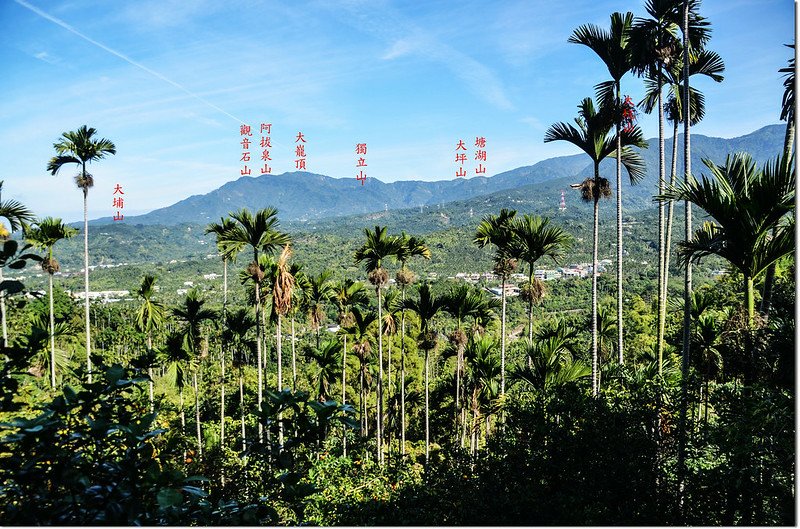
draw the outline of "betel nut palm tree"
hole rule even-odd
[[[795,115],[794,111],[795,103],[795,59],[794,56],[788,61],[787,67],[782,68],[778,71],[785,75],[780,119],[787,122],[785,131],[783,153],[783,160],[788,163],[791,158],[793,151],[795,132]],[[765,318],[769,316],[771,301],[771,296],[775,273],[775,264],[773,263],[767,270],[764,282],[762,301],[760,309]],[[794,50],[795,45],[786,45]]]
[[[156,276],[149,274],[145,275],[139,288],[136,292],[137,298],[141,299],[141,304],[136,314],[136,324],[140,331],[146,334],[148,353],[150,356],[153,350],[152,333],[163,324],[166,318],[166,310],[163,304],[153,299],[153,295],[155,291]],[[148,362],[149,390],[149,394],[151,413],[154,409],[153,378],[152,365]]]
[[[678,137],[679,124],[683,121],[684,109],[688,108],[692,127],[700,122],[705,115],[705,98],[703,93],[694,87],[690,87],[690,101],[687,106],[683,101],[683,92],[681,88],[683,73],[682,59],[678,55],[668,68],[663,69],[663,73],[669,92],[664,111],[667,120],[673,123],[672,158],[669,183],[662,183],[659,193],[661,195],[668,184],[674,186],[677,179]],[[724,63],[717,53],[709,50],[702,49],[697,53],[690,55],[689,76],[701,75],[718,82],[723,81]],[[659,283],[660,287],[660,299],[666,300],[672,236],[674,201],[669,201],[667,205],[661,256],[661,265],[662,279]],[[659,359],[663,359],[663,343],[666,312],[666,302],[661,303],[658,324],[658,337]],[[646,95],[642,103],[647,113],[657,95],[657,88],[650,80],[646,80]],[[663,200],[658,206],[663,208]]]
[[[202,456],[203,450],[199,404],[199,395],[198,372],[202,358],[207,354],[206,347],[203,346],[202,325],[204,321],[213,321],[217,316],[216,311],[205,307],[205,300],[201,298],[197,291],[193,289],[184,298],[183,304],[173,309],[173,314],[179,319],[185,322],[183,332],[184,348],[189,354],[189,360],[192,370],[193,385],[195,400],[195,409],[196,431],[199,455]]]
[[[225,328],[227,319],[228,291],[228,262],[236,259],[237,252],[226,244],[224,237],[224,232],[235,227],[233,219],[221,217],[219,223],[209,223],[204,230],[206,234],[213,233],[216,237],[216,242],[218,250],[223,262],[223,300],[222,321],[223,329]],[[221,370],[220,379],[221,385],[220,408],[220,444],[224,446],[225,438],[225,432],[226,368],[227,342],[223,339],[221,344],[220,365]]]
[[[311,328],[315,331],[317,348],[320,348],[320,333],[325,317],[325,305],[330,302],[334,294],[333,285],[330,271],[325,270],[317,275],[313,275],[307,274],[304,284],[304,303],[306,307]]]
[[[244,208],[229,215],[234,222],[234,226],[224,231],[221,236],[222,243],[232,252],[238,253],[248,247],[253,250],[253,259],[248,265],[246,273],[254,283],[255,293],[256,345],[258,376],[258,406],[260,410],[263,400],[262,333],[261,318],[262,304],[260,287],[264,277],[264,272],[259,263],[259,255],[261,251],[271,255],[280,247],[290,242],[289,235],[278,231],[277,210],[273,208],[259,209],[255,214]],[[259,441],[263,441],[263,425],[259,421]]]
[[[550,224],[550,219],[527,214],[516,218],[512,221],[512,231],[514,235],[515,256],[528,264],[528,282],[527,286],[531,291],[528,296],[529,339],[533,338],[533,318],[532,313],[535,296],[533,291],[534,287],[534,265],[540,259],[546,256],[557,262],[571,245],[571,238],[561,227]]]
[[[754,297],[753,282],[770,264],[794,251],[794,218],[789,214],[794,208],[795,188],[794,161],[785,162],[781,156],[759,169],[748,153],[738,153],[728,156],[724,165],[718,165],[708,160],[703,160],[712,176],[701,175],[701,180],[691,177],[688,182],[667,189],[664,198],[688,201],[704,210],[711,218],[695,231],[690,239],[679,243],[679,256],[684,263],[696,262],[709,255],[721,256],[744,275],[744,302],[748,320],[751,324],[754,314]],[[770,235],[775,227],[775,237]]]
[[[401,343],[400,394],[400,413],[401,455],[405,454],[406,415],[405,410],[406,401],[405,390],[406,386],[405,355],[405,309],[403,305],[407,287],[414,282],[415,277],[413,272],[407,268],[408,261],[413,257],[422,257],[429,260],[431,256],[430,250],[423,240],[402,232],[400,236],[400,244],[396,256],[401,266],[396,275],[396,283],[401,287]]]
[[[673,65],[677,58],[678,46],[678,8],[675,0],[647,0],[644,6],[649,18],[636,18],[631,29],[631,52],[632,68],[635,74],[646,77],[645,85],[654,85],[640,105],[647,114],[657,108],[658,112],[659,169],[658,182],[659,193],[663,192],[666,176],[664,110],[663,97],[664,69]],[[659,320],[657,330],[657,348],[660,367],[663,354],[663,327],[661,323],[661,314],[665,312],[666,294],[664,293],[667,274],[664,257],[665,251],[665,206],[663,202],[658,203],[658,289],[657,310]]]
[[[363,262],[371,284],[375,286],[378,308],[378,360],[379,364],[377,425],[376,430],[378,461],[382,466],[383,462],[382,440],[383,378],[382,303],[382,289],[388,282],[388,273],[383,266],[388,258],[396,256],[400,250],[401,244],[400,238],[396,236],[388,236],[386,227],[375,226],[373,231],[365,227],[364,232],[366,240],[364,244],[355,251],[355,263]]]
[[[431,329],[434,317],[444,308],[443,301],[431,293],[430,287],[427,283],[420,286],[418,290],[419,298],[406,299],[402,303],[405,308],[417,314],[420,321],[419,346],[424,352],[425,399],[425,414],[426,464],[429,460],[430,447],[429,396],[429,359],[430,353],[437,345],[437,333]]]
[[[13,199],[7,200],[0,199],[0,218],[5,219],[9,225],[7,229],[4,223],[0,222],[0,243],[5,244],[11,233],[20,229],[28,222],[33,221],[35,217],[28,208],[18,201]],[[5,302],[6,294],[6,289],[0,292],[0,318],[2,325],[3,348],[8,346],[8,335],[6,315],[6,306]],[[3,281],[2,267],[0,267],[0,282]],[[2,193],[3,181],[0,179],[0,196]]]
[[[116,147],[112,141],[104,138],[95,139],[96,129],[83,125],[77,131],[65,131],[59,140],[53,144],[57,156],[52,157],[47,164],[47,169],[53,176],[63,167],[68,164],[75,164],[79,166],[79,171],[75,178],[76,185],[83,192],[84,228],[84,298],[87,366],[88,381],[92,383],[91,360],[91,346],[89,300],[89,262],[88,239],[88,191],[94,184],[94,178],[87,170],[87,164],[99,160],[116,153]]]
[[[598,236],[598,227],[599,199],[610,195],[608,180],[600,176],[600,162],[616,152],[616,137],[610,133],[615,121],[613,110],[602,107],[596,111],[591,98],[585,98],[578,106],[580,115],[574,120],[577,126],[562,122],[554,124],[546,131],[544,141],[567,141],[578,147],[591,158],[593,165],[593,177],[585,179],[581,184],[573,184],[573,187],[581,190],[583,200],[593,202],[593,251],[592,274],[592,377],[593,395],[597,395],[599,391],[597,318]],[[622,149],[620,159],[632,180],[638,180],[644,176],[645,167],[642,157],[630,147],[645,147],[647,143],[643,140],[641,129],[637,126],[630,129],[620,131]]]
[[[335,303],[337,307],[337,317],[340,328],[340,333],[343,339],[342,352],[341,375],[342,397],[341,405],[345,406],[346,402],[347,378],[347,341],[348,333],[347,329],[353,325],[354,319],[352,310],[356,305],[366,306],[368,302],[368,297],[363,283],[346,278],[346,279],[334,285],[332,299]],[[343,427],[343,455],[346,456],[347,446],[347,426]]]
[[[253,353],[256,349],[256,341],[252,339],[250,331],[256,327],[256,321],[250,311],[244,308],[239,308],[232,311],[227,319],[223,328],[223,340],[230,348],[232,355],[232,364],[234,368],[238,368],[240,416],[242,445],[242,452],[246,450],[245,407],[244,402],[244,366],[248,364]]]
[[[482,248],[490,244],[495,247],[494,259],[494,273],[501,278],[501,384],[500,389],[501,395],[505,395],[505,380],[506,336],[505,328],[506,318],[506,282],[516,268],[517,261],[514,257],[514,235],[511,225],[517,211],[503,208],[498,215],[488,215],[483,218],[477,228],[472,242]]]
[[[569,42],[585,45],[595,52],[607,68],[612,80],[599,83],[596,87],[598,101],[601,106],[609,109],[615,127],[616,149],[616,205],[617,221],[616,225],[617,273],[618,348],[619,354],[619,363],[623,364],[623,327],[622,323],[623,301],[623,268],[622,215],[622,141],[621,134],[622,108],[620,83],[623,76],[631,70],[630,32],[633,21],[633,13],[629,12],[624,14],[617,12],[611,14],[610,29],[607,31],[593,24],[580,25],[568,39]],[[631,178],[631,185],[637,182]]]
[[[77,234],[78,230],[66,225],[58,218],[46,217],[31,227],[26,227],[24,234],[25,239],[35,247],[45,250],[47,254],[41,263],[41,267],[48,275],[49,319],[50,348],[51,360],[51,385],[54,389],[56,385],[55,336],[54,305],[53,294],[53,275],[60,270],[60,265],[53,255],[53,248],[58,241],[71,238]]]
[[[272,287],[272,311],[277,319],[276,331],[277,367],[277,388],[280,393],[283,389],[282,367],[283,363],[282,354],[282,319],[289,312],[292,302],[292,293],[295,286],[295,280],[290,270],[289,260],[292,254],[290,246],[288,242],[284,247],[276,263]],[[279,445],[283,446],[283,429],[282,412],[278,414],[279,431]]]

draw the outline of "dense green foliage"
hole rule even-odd
[[[0,201],[0,229],[0,311],[3,333],[0,370],[0,525],[791,525],[795,523],[795,325],[794,199],[790,147],[782,158],[758,171],[747,155],[737,154],[724,167],[708,163],[711,176],[668,187],[661,199],[688,199],[708,217],[689,241],[672,241],[668,288],[661,291],[655,210],[639,210],[622,222],[626,243],[624,303],[617,316],[619,286],[607,269],[595,278],[538,280],[535,270],[590,261],[594,249],[601,260],[612,256],[611,216],[579,206],[540,218],[547,197],[522,187],[422,211],[403,210],[283,227],[276,209],[239,210],[206,226],[105,226],[93,231],[91,253],[104,266],[91,271],[92,291],[117,290],[80,308],[81,254],[75,241],[59,241],[57,263],[51,249],[70,229],[45,241],[26,228],[27,238],[48,253],[44,258],[13,237],[34,219],[16,201]],[[602,120],[599,148],[608,156],[619,134],[608,83],[600,83],[597,112],[583,112],[582,130],[594,118]],[[673,17],[691,5],[693,24],[705,27],[696,2],[658,2]],[[611,190],[595,170],[582,182],[583,197]],[[548,176],[552,191],[571,182],[551,164],[542,161],[537,170]],[[694,287],[681,288],[680,277],[687,262],[696,262]],[[81,160],[63,155],[70,145],[60,145],[48,168]],[[587,43],[603,36],[602,28],[583,27]],[[83,169],[77,180],[85,195],[92,177]],[[459,272],[483,274],[467,282]],[[524,178],[523,169],[500,181]],[[569,157],[572,174],[583,167]]]

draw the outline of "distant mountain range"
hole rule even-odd
[[[140,216],[126,217],[125,224],[162,225],[167,226],[185,223],[204,225],[240,208],[256,209],[273,206],[278,209],[281,221],[296,224],[313,224],[320,219],[349,216],[357,218],[372,217],[387,210],[430,207],[436,208],[457,201],[462,207],[480,197],[476,204],[496,203],[496,207],[515,205],[502,203],[502,197],[534,205],[540,203],[550,209],[557,207],[557,188],[566,188],[570,182],[578,182],[592,175],[591,163],[584,154],[553,158],[492,176],[438,181],[403,181],[385,183],[370,177],[362,187],[352,178],[337,178],[305,172],[296,172],[255,177],[242,177],[204,195],[195,195],[171,205]],[[785,125],[770,125],[744,136],[729,139],[692,135],[692,169],[695,174],[707,171],[701,160],[707,158],[721,164],[729,153],[747,151],[760,163],[777,156],[782,150]],[[658,139],[653,137],[642,151],[647,167],[647,177],[635,187],[624,182],[623,207],[630,212],[653,207],[652,196],[656,192],[658,175]],[[615,163],[613,159],[601,163],[601,174],[613,181]],[[666,160],[668,175],[671,165],[671,138],[667,138]],[[112,223],[111,216],[94,220],[93,224]],[[683,172],[679,149],[679,176]],[[678,143],[682,147],[682,134]]]

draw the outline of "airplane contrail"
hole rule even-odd
[[[18,4],[45,19],[52,22],[88,42],[142,70],[167,83],[177,88],[191,97],[220,112],[233,119],[241,124],[246,124],[243,120],[233,115],[195,93],[178,83],[113,49],[87,36],[65,22],[47,13],[23,0],[13,0]]]

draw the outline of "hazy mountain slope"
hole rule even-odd
[[[271,206],[278,208],[282,221],[306,221],[423,206],[436,206],[527,186],[526,192],[540,194],[554,189],[549,184],[559,180],[558,187],[566,189],[569,183],[578,182],[592,174],[591,165],[584,154],[546,159],[531,166],[522,167],[489,177],[432,181],[404,181],[387,183],[371,178],[362,187],[352,178],[336,178],[305,172],[298,172],[243,178],[230,182],[207,194],[192,196],[173,205],[138,216],[126,217],[126,224],[165,225],[188,223],[206,224],[242,207],[255,209]],[[743,150],[751,153],[761,163],[779,153],[782,148],[784,125],[771,125],[742,137],[726,139],[692,135],[693,170],[703,172],[702,157],[722,163],[728,153]],[[642,151],[649,172],[638,186],[625,185],[623,207],[632,211],[650,207],[656,188],[658,169],[657,139],[651,139],[649,148]],[[601,166],[601,173],[613,181],[615,160],[607,160]],[[669,172],[671,156],[671,141],[667,140],[667,168]],[[96,223],[111,223],[108,217],[92,221]]]

